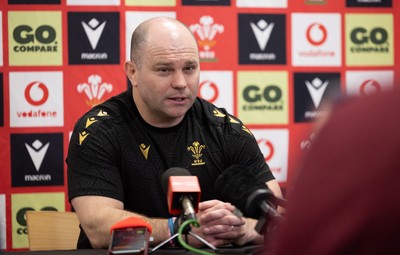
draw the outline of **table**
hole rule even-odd
[[[108,249],[80,249],[78,250],[66,250],[44,251],[19,251],[3,252],[2,255],[108,255]],[[264,251],[264,247],[260,245],[250,245],[242,247],[223,247],[218,249],[218,254],[228,254],[249,255],[268,255]],[[191,255],[198,254],[186,250],[182,248],[170,248],[166,249],[160,249],[148,255],[171,255],[175,254],[186,255]],[[204,249],[210,252],[213,252],[208,249]]]

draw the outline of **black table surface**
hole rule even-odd
[[[42,251],[12,251],[0,253],[6,255],[108,255],[108,249],[79,249],[77,250],[64,250]],[[264,250],[263,246],[257,245],[249,245],[251,246],[237,247],[226,247],[218,248],[216,252],[211,251],[213,250],[205,249],[206,251],[217,254],[230,254],[234,255],[236,254],[241,255],[265,255],[267,254]],[[191,252],[186,250],[182,248],[169,248],[167,249],[159,249],[153,252],[149,253],[149,255],[160,255],[164,254],[169,255],[175,254],[186,255],[193,255],[198,253]]]

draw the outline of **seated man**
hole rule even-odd
[[[250,243],[261,243],[264,239],[254,230],[255,220],[238,217],[234,214],[234,205],[217,200],[214,184],[217,177],[232,164],[240,164],[244,169],[248,169],[268,186],[277,196],[281,196],[280,188],[267,165],[255,139],[248,129],[236,118],[225,111],[197,97],[199,84],[200,65],[196,40],[186,26],[174,19],[163,17],[158,17],[146,21],[139,25],[132,35],[131,46],[131,60],[125,63],[126,74],[133,87],[95,107],[83,116],[76,124],[71,139],[66,162],[68,166],[68,189],[69,199],[80,220],[82,231],[77,248],[106,248],[110,240],[110,227],[117,222],[132,216],[141,217],[152,225],[154,242],[150,245],[156,245],[167,239],[172,231],[168,227],[168,218],[172,217],[168,211],[167,200],[162,188],[161,177],[166,170],[172,167],[186,168],[192,175],[198,176],[201,189],[201,202],[197,216],[200,226],[191,230],[214,246],[219,246],[232,243],[239,245]],[[196,239],[190,238],[189,243],[195,247],[203,244]]]

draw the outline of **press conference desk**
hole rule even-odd
[[[82,249],[78,250],[67,250],[59,251],[61,250],[49,251],[24,251],[6,252],[1,253],[7,255],[108,255],[108,250],[104,249],[98,250],[100,249],[89,250]],[[226,255],[230,254],[234,255],[236,254],[241,255],[239,254],[246,255],[266,255],[266,253],[263,253],[263,246],[246,246],[244,247],[237,247],[231,248],[233,247],[222,248],[215,254],[226,254]],[[182,248],[172,248],[168,249],[160,249],[153,252],[148,255],[171,255],[175,254],[184,255],[194,255],[198,253],[188,251]],[[212,252],[210,249],[206,251]]]

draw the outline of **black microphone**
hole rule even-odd
[[[186,219],[196,219],[196,213],[198,210],[198,206],[200,198],[200,187],[198,181],[197,176],[192,176],[189,171],[183,168],[176,167],[172,167],[165,172],[162,177],[162,186],[164,191],[167,195],[168,205],[169,209],[169,213],[173,215],[179,215],[183,210],[183,213],[186,217]]]
[[[264,232],[266,224],[267,218],[278,219],[282,219],[282,216],[276,210],[276,205],[284,206],[284,200],[278,198],[269,190],[267,186],[248,170],[238,165],[232,165],[223,171],[221,175],[216,179],[215,188],[218,194],[219,198],[223,201],[229,202],[236,206],[240,210],[241,210],[244,216],[257,219],[260,221],[257,223],[256,230],[260,233]]]

